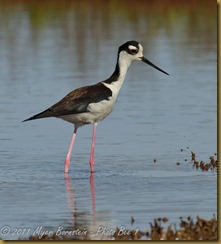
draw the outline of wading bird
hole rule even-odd
[[[170,75],[152,63],[143,56],[143,47],[138,41],[128,41],[119,47],[117,57],[117,62],[113,74],[107,79],[96,84],[79,88],[71,92],[58,102],[46,110],[23,121],[52,117],[60,118],[73,124],[74,124],[74,130],[68,152],[64,164],[64,172],[68,174],[72,150],[78,128],[87,124],[93,124],[93,129],[91,150],[89,163],[92,174],[94,171],[94,153],[96,134],[96,128],[98,123],[111,113],[124,80],[128,69],[132,61],[141,61],[168,75]]]

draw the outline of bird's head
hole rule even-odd
[[[148,64],[158,70],[168,75],[170,75],[169,74],[158,67],[151,62],[147,59],[144,57],[143,52],[143,48],[141,44],[139,42],[135,41],[129,41],[120,46],[118,52],[119,58],[121,57],[125,59],[128,59],[129,62],[136,61],[142,61],[147,64]]]

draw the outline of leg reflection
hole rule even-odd
[[[65,181],[66,190],[68,198],[69,206],[74,217],[74,221],[75,223],[76,215],[76,208],[75,203],[74,192],[74,188],[72,186],[70,178],[68,174],[69,173],[65,173],[64,175]]]
[[[96,205],[95,200],[94,185],[94,173],[91,173],[90,178],[90,188],[91,194],[92,208],[93,224],[94,228],[96,225]]]
[[[74,218],[73,220],[73,224],[76,224],[77,218],[77,214],[79,218],[79,216],[77,213],[76,205],[75,200],[76,200],[74,196],[74,188],[72,187],[71,180],[67,172],[64,175],[66,191],[70,209],[72,214]],[[96,229],[96,208],[95,199],[94,180],[94,174],[93,172],[90,176],[90,188],[91,196],[92,214],[92,220],[90,224],[85,224],[92,227]],[[80,216],[84,217],[83,216],[82,213]]]

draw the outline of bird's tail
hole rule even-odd
[[[53,116],[50,114],[50,109],[48,109],[31,117],[22,121],[23,122],[24,122],[32,120],[44,118],[51,117]]]

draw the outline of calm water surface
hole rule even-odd
[[[198,160],[209,162],[209,157],[217,152],[217,125],[216,118],[217,108],[216,5],[211,5],[211,1],[201,1],[201,8],[196,6],[197,0],[188,5],[177,4],[164,6],[165,1],[157,1],[148,7],[146,1],[140,1],[132,7],[122,0],[119,6],[114,0],[105,5],[99,0],[92,7],[89,2],[58,1],[56,5],[49,1],[44,6],[36,1],[20,1],[18,2],[1,3],[0,28],[0,160],[0,214],[1,239],[16,239],[39,233],[38,229],[57,231],[59,227],[66,229],[71,226],[84,229],[95,239],[107,239],[106,232],[98,235],[99,225],[111,230],[121,226],[145,230],[153,219],[159,217],[167,217],[173,223],[179,223],[179,216],[198,216],[209,219],[217,212],[217,172],[203,172],[192,168],[191,151],[195,152]],[[130,39],[140,41],[144,48],[144,55],[171,75],[167,76],[143,63],[133,63],[129,70],[117,102],[115,109],[109,117],[98,125],[95,155],[95,174],[90,177],[89,158],[92,130],[92,126],[86,126],[79,130],[73,152],[69,176],[63,174],[63,162],[66,155],[74,126],[58,119],[47,119],[24,123],[20,122],[26,118],[47,108],[75,88],[92,84],[109,77],[114,68],[118,46]],[[135,220],[134,225],[130,224],[131,215]],[[16,232],[19,228],[23,230],[23,234]],[[180,166],[175,165],[179,160]]]

